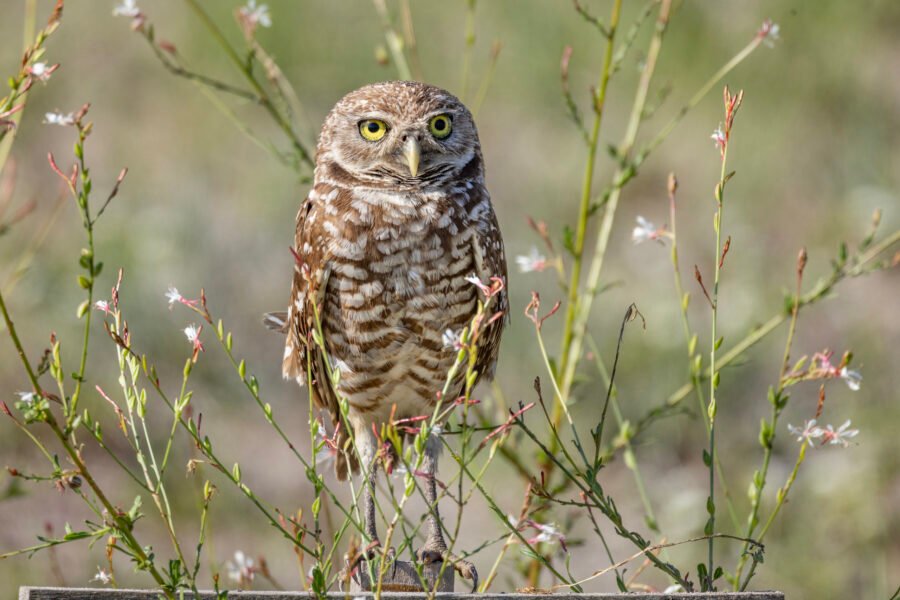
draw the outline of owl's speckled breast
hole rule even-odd
[[[477,288],[464,279],[476,271],[476,253],[473,243],[475,225],[469,215],[480,210],[470,194],[471,183],[446,193],[410,194],[357,189],[345,194],[336,194],[323,204],[324,216],[340,217],[340,221],[325,219],[331,223],[330,270],[326,286],[323,326],[326,346],[335,366],[342,371],[338,390],[357,411],[387,417],[393,404],[397,404],[397,418],[429,413],[455,359],[455,351],[445,347],[442,337],[447,330],[457,332],[469,323],[477,308]]]

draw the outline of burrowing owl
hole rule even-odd
[[[339,397],[348,399],[350,424],[365,477],[365,530],[370,542],[378,543],[373,496],[377,446],[373,430],[392,417],[397,418],[431,415],[457,352],[444,346],[443,333],[465,328],[476,313],[479,289],[466,278],[474,275],[486,282],[493,276],[506,281],[506,261],[497,219],[485,187],[482,155],[473,116],[457,98],[442,89],[420,83],[403,81],[375,84],[351,92],[338,102],[324,122],[317,150],[314,184],[297,215],[294,274],[290,305],[284,325],[287,336],[283,366],[283,375],[305,386],[310,366],[316,402],[331,413],[335,426],[340,428]],[[431,443],[425,451],[426,495],[432,510],[427,523],[427,541],[417,555],[424,562],[452,560],[458,572],[478,583],[474,566],[449,556],[436,504],[435,473],[439,444]],[[478,374],[493,376],[504,319],[495,319],[480,339]],[[356,455],[337,459],[337,473],[341,480],[360,469]],[[311,335],[315,327],[314,305],[318,311],[327,356],[323,356]],[[335,389],[325,372],[325,360],[341,373]],[[506,312],[508,299],[503,291],[491,310]]]

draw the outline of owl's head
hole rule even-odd
[[[439,88],[418,82],[397,81],[369,85],[349,93],[336,104],[324,123],[318,148],[317,165],[344,170],[359,184],[369,184],[375,187],[396,186],[407,188],[422,188],[441,183],[457,174],[475,160],[480,166],[480,148],[476,129],[471,113],[455,96]]]

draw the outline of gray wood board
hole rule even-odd
[[[626,594],[617,593],[605,594],[555,594],[491,593],[479,594],[457,593],[440,593],[436,596],[441,600],[560,600],[564,598],[593,600],[784,600],[783,592],[763,591],[761,592],[727,593],[723,592],[684,594],[644,594],[640,593]],[[19,592],[19,600],[155,600],[161,596],[156,590],[129,590],[74,588],[22,587]],[[229,592],[228,597],[244,600],[305,600],[313,596],[307,592],[268,592],[242,591],[240,592]],[[381,597],[385,600],[413,600],[426,597],[424,593],[383,593]],[[371,597],[372,593],[346,593],[334,592],[329,594],[329,598],[335,600],[346,598]],[[215,598],[213,593],[201,592],[201,600],[211,600]],[[186,591],[184,598],[193,599],[193,595]]]

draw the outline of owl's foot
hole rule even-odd
[[[456,572],[465,579],[472,581],[472,594],[477,590],[479,580],[476,568],[471,562],[461,559],[452,554],[448,549],[439,547],[433,544],[427,544],[417,552],[417,557],[420,562],[425,565],[437,562],[450,562]]]
[[[393,579],[396,571],[395,549],[391,547],[383,551],[380,541],[376,540],[367,546],[365,550],[348,563],[342,572],[340,577],[340,581],[349,581],[350,578],[355,578],[359,584],[361,579],[358,576],[360,567],[363,562],[372,563],[373,572],[378,573],[380,566],[386,562],[389,566],[390,579]]]

